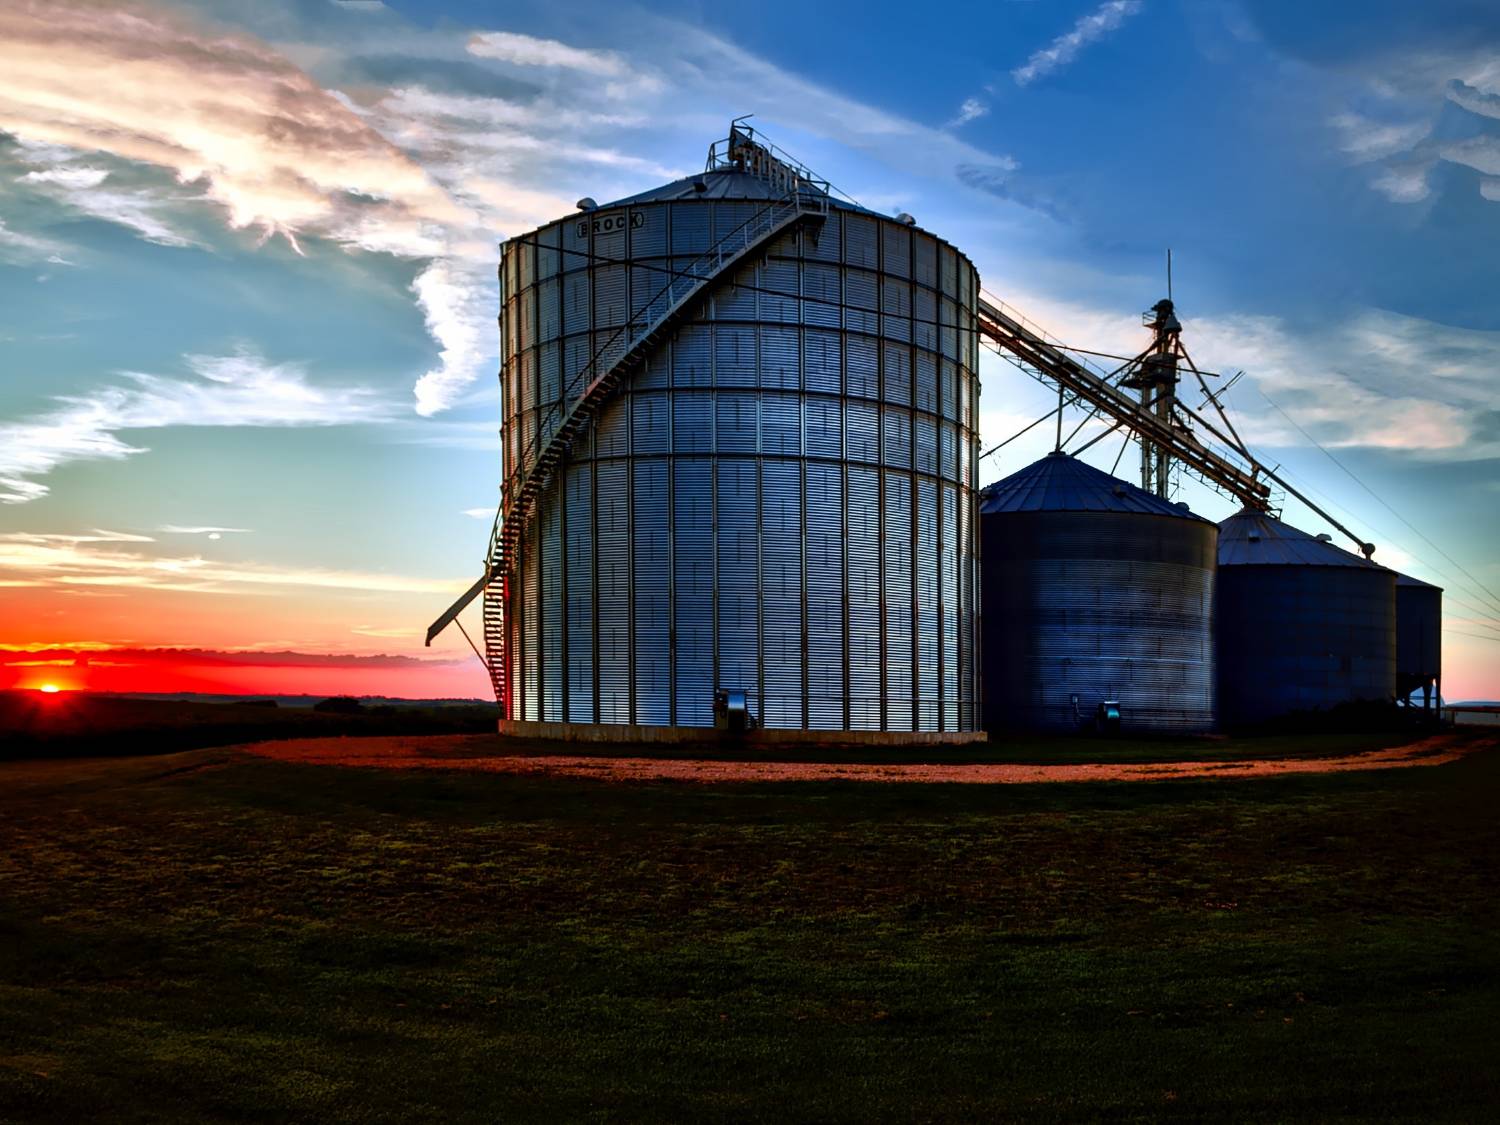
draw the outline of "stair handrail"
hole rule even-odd
[[[554,400],[547,404],[545,417],[540,419],[530,444],[536,451],[534,456],[519,457],[517,466],[505,480],[502,510],[511,506],[556,435],[564,430],[602,380],[628,352],[722,272],[726,260],[738,259],[773,230],[804,214],[826,213],[826,196],[798,187],[751,217],[675,275],[641,309],[616,330]],[[594,376],[576,397],[572,394],[590,373]],[[566,408],[553,427],[552,420]]]

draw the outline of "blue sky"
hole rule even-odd
[[[1070,344],[1133,353],[1144,344],[1138,313],[1164,294],[1164,250],[1170,245],[1186,344],[1205,369],[1248,372],[1227,397],[1250,442],[1379,546],[1376,558],[1449,587],[1449,686],[1500,696],[1500,532],[1500,8],[1492,3],[1020,0],[924,9],[876,4],[767,5],[293,2],[100,5],[8,4],[0,23],[0,604],[16,623],[0,643],[191,644],[420,656],[420,629],[477,570],[497,490],[494,242],[566,212],[581,195],[615,199],[700,167],[708,144],[740,113],[868,207],[906,212],[971,255],[988,288]],[[984,360],[985,441],[1000,441],[1048,408],[1049,394],[994,357]],[[1042,428],[984,463],[991,480],[1046,450]],[[1232,505],[1187,483],[1182,498],[1217,519]],[[477,694],[483,681],[471,656],[453,674]],[[1348,474],[1270,406],[1273,400],[1340,461]],[[1323,523],[1292,502],[1287,518],[1315,532]],[[1092,452],[1108,469],[1118,444],[1106,439]],[[463,661],[461,637],[438,655]]]

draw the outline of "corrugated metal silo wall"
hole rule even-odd
[[[944,243],[902,224],[834,208],[818,233],[788,233],[673,332],[578,440],[517,550],[519,573],[508,616],[517,719],[711,726],[714,687],[744,689],[763,725],[777,728],[971,730],[978,725],[976,473],[976,275],[969,261]],[[502,394],[507,474],[538,430],[547,408],[616,329],[700,254],[766,204],[752,201],[692,200],[644,204],[570,217],[508,244],[503,257]]]
[[[1397,670],[1400,683],[1398,690],[1410,690],[1406,685],[1419,686],[1423,681],[1441,677],[1441,642],[1442,590],[1432,586],[1410,586],[1397,583],[1396,589],[1397,643]]]
[[[1219,699],[1223,723],[1253,723],[1293,712],[1327,709],[1346,702],[1391,700],[1396,691],[1396,630],[1394,574],[1374,568],[1280,565],[1221,566],[1218,579]]]
[[[1099,701],[1119,700],[1124,729],[1176,732],[1205,731],[1213,725],[1215,691],[1213,621],[1217,528],[1209,522],[1154,515],[1111,512],[1019,512],[982,515],[984,708],[986,729],[1073,730],[1093,717]]]

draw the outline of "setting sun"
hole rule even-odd
[[[45,683],[38,688],[41,692],[50,694],[59,692],[62,690],[60,686],[54,683]]]

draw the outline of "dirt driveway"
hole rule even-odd
[[[1326,758],[1282,758],[1146,763],[1030,764],[1006,763],[882,763],[610,757],[566,754],[531,755],[474,753],[475,740],[467,736],[392,737],[286,740],[254,744],[241,749],[266,758],[295,763],[401,769],[452,769],[524,775],[548,775],[616,781],[673,781],[710,784],[721,783],[816,781],[987,784],[1261,778],[1304,774],[1393,769],[1439,765],[1496,745],[1500,741],[1444,733],[1398,747]]]

